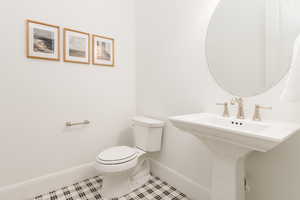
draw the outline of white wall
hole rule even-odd
[[[137,60],[136,64],[137,68],[137,113],[164,119],[168,117],[181,114],[205,111],[210,103],[214,105],[216,100],[213,93],[217,92],[215,84],[209,74],[206,63],[204,42],[205,44],[206,27],[213,9],[218,4],[216,0],[203,1],[195,0],[186,1],[176,0],[166,0],[162,1],[156,0],[149,1],[145,0],[140,0],[136,2],[137,38],[137,52],[136,56]],[[154,155],[160,162],[196,181],[205,188],[210,188],[211,168],[211,157],[209,152],[201,142],[190,135],[182,132],[174,128],[169,124],[166,129],[163,140],[163,149],[161,154]]]
[[[165,119],[169,116],[197,112],[208,112],[221,113],[223,109],[215,106],[216,102],[229,100],[230,96],[216,85],[208,70],[205,54],[205,38],[209,20],[219,0],[191,0],[187,1],[177,0],[166,0],[162,1],[156,0],[138,0],[136,4],[137,34],[137,109],[138,113]],[[247,162],[247,173],[251,186],[251,192],[247,194],[247,200],[280,200],[285,199],[294,200],[299,199],[299,193],[300,163],[298,153],[300,142],[300,135],[296,135],[287,142],[267,153],[252,153]],[[176,130],[169,123],[165,133],[162,154],[153,155],[155,159],[206,187],[210,187],[211,163],[209,152],[201,142],[189,134]],[[255,102],[256,103],[273,106],[274,110],[262,112],[263,119],[268,119],[300,122],[300,104],[292,104],[278,101],[283,85],[283,81],[278,85],[264,94],[254,97],[245,99],[247,117],[252,117]],[[236,112],[235,108],[231,106],[230,110],[232,114]]]
[[[0,187],[93,161],[95,157],[102,149],[121,142],[127,144],[130,139],[128,130],[130,119],[135,113],[135,75],[134,4],[133,0],[91,0],[83,1],[61,0],[53,0],[48,2],[37,0],[11,0],[1,4],[0,20],[1,24],[1,52],[0,85],[1,97],[0,102],[0,159]],[[99,67],[88,65],[28,59],[25,56],[25,19],[30,19],[97,34],[110,36],[116,39],[116,68]],[[69,120],[80,121],[85,119],[91,120],[91,124],[83,128],[65,128],[64,123]]]

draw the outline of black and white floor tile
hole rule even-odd
[[[102,180],[99,176],[95,176],[97,177],[90,178],[74,184],[70,186],[64,187],[58,190],[52,191],[48,193],[34,197],[34,200],[102,200],[101,194],[99,192],[102,186]],[[113,200],[189,200],[184,194],[180,192],[172,186],[156,177],[151,177],[147,184],[127,195],[118,199]]]

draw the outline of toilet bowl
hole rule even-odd
[[[161,139],[164,122],[144,117],[135,117],[133,120],[133,129],[135,141],[135,147],[119,146],[109,148],[101,152],[96,158],[95,167],[103,178],[103,184],[101,190],[101,195],[106,199],[117,198],[123,196],[144,185],[150,179],[150,164],[146,154],[149,152],[153,152],[160,151],[161,147]]]
[[[125,146],[121,146],[119,147],[113,147],[106,150],[102,152],[97,156],[96,161],[95,168],[101,173],[103,181],[102,189],[101,194],[106,198],[114,198],[123,196],[140,187],[146,183],[150,177],[150,170],[149,161],[145,158],[142,157],[147,153],[137,148],[133,148]]]

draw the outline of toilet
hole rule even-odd
[[[112,147],[104,150],[96,157],[95,166],[96,169],[102,177],[103,183],[101,190],[101,195],[106,199],[117,198],[123,196],[144,185],[150,179],[150,164],[147,158],[147,153],[152,152],[156,152],[161,150],[161,144],[164,122],[159,120],[149,118],[141,116],[137,116],[132,119],[132,123],[135,147],[121,146]]]

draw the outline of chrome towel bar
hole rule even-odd
[[[86,120],[82,121],[84,122],[66,122],[66,126],[70,126],[83,125],[90,124],[90,121]]]

